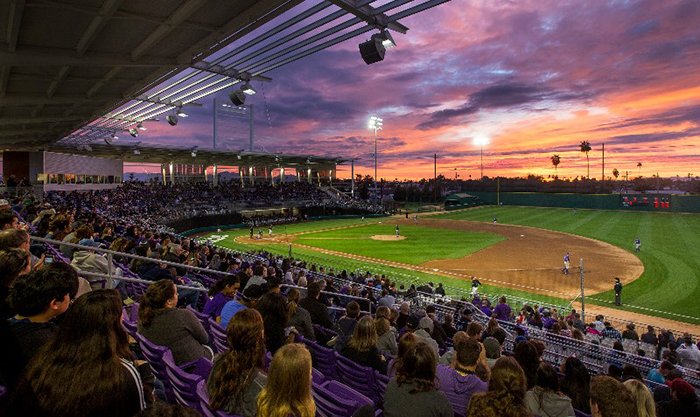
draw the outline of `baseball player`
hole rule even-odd
[[[472,276],[472,284],[471,293],[472,297],[476,295],[478,291],[478,287],[481,285],[482,285],[478,279],[476,277]]]
[[[398,223],[395,228],[395,233],[396,237],[399,237],[400,235],[400,231]]]
[[[641,248],[641,240],[637,237],[634,242],[635,250],[635,252],[640,252]]]
[[[569,274],[570,260],[570,255],[568,251],[564,256],[563,260],[564,266],[562,270],[563,274],[567,275]]]

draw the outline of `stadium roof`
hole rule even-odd
[[[84,155],[94,157],[117,158],[126,162],[141,163],[163,163],[190,164],[210,166],[217,164],[221,166],[255,166],[310,167],[318,166],[323,167],[333,166],[349,161],[343,158],[329,156],[325,157],[319,156],[284,154],[275,154],[259,152],[251,152],[242,150],[237,152],[207,149],[174,147],[144,147],[139,144],[127,146],[119,146],[96,143],[78,149],[74,145],[55,144],[49,149],[54,152]]]
[[[0,147],[15,149],[38,149],[58,141],[76,146],[89,144],[133,127],[139,122],[152,119],[233,85],[250,80],[265,80],[264,73],[364,33],[384,29],[405,33],[407,29],[397,20],[450,0],[396,0],[392,1],[354,0],[307,1],[303,0],[105,0],[98,2],[87,0],[8,0],[0,3],[0,40]]]

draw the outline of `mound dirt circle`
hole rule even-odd
[[[396,241],[405,240],[406,238],[405,236],[387,235],[372,235],[371,238],[372,240],[383,241]]]

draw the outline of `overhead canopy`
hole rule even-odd
[[[57,1],[47,0],[27,2],[23,0],[0,1],[0,76],[0,143],[3,147],[32,145],[55,141],[95,118],[109,112],[129,98],[135,96],[166,79],[197,56],[201,59],[225,46],[218,42],[230,36],[240,37],[298,4],[302,0],[242,0],[230,1],[208,0],[108,0],[101,2],[79,0]]]
[[[409,30],[397,21],[450,0],[395,0],[390,2],[369,0],[101,0],[5,0],[0,5],[0,149],[38,149],[57,141],[78,146],[92,143],[136,126],[140,122],[158,117],[221,90],[252,80],[266,80],[263,74],[309,55],[368,32],[386,29],[402,33]]]
[[[57,144],[50,147],[51,152],[67,153],[107,158],[115,158],[134,163],[156,163],[163,164],[172,162],[178,164],[191,164],[209,166],[216,164],[222,166],[245,166],[300,167],[333,167],[348,160],[337,157],[322,157],[305,155],[277,154],[244,151],[236,152],[206,149],[173,147],[118,146],[95,143],[86,148],[77,149],[71,145],[63,145]]]

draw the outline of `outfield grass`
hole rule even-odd
[[[407,239],[382,241],[370,239],[374,235],[388,235],[392,238],[395,231],[393,223],[385,222],[381,224],[372,224],[359,227],[306,234],[299,236],[295,239],[296,243],[347,253],[416,265],[435,259],[452,259],[464,257],[505,239],[501,236],[487,233],[467,232],[439,229],[409,225],[400,225],[400,234]]]
[[[645,269],[641,278],[623,288],[623,299],[625,304],[692,316],[700,318],[700,258],[694,253],[700,246],[700,215],[695,214],[581,210],[575,212],[571,209],[491,206],[482,208],[437,215],[436,218],[490,222],[496,216],[499,223],[531,226],[570,233],[600,240],[632,252],[634,239],[640,237],[642,244],[642,251],[636,254],[644,264]],[[612,291],[595,296],[602,299],[612,299]]]

